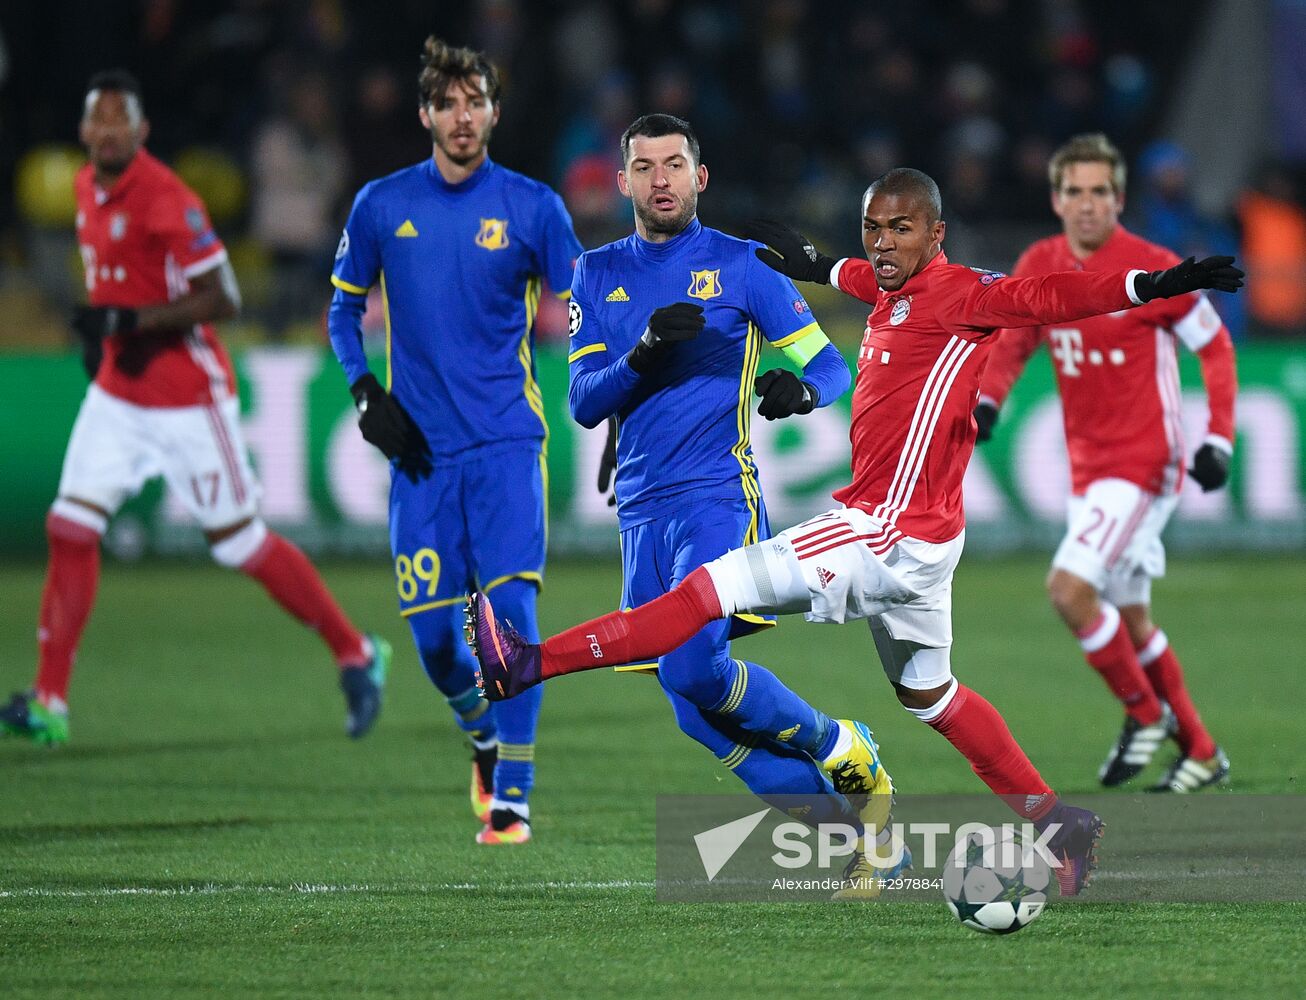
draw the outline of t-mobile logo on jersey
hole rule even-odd
[[[1060,366],[1063,374],[1073,377],[1080,374],[1079,366],[1084,360],[1082,335],[1079,329],[1072,328],[1054,328],[1049,332],[1052,343],[1052,354]]]

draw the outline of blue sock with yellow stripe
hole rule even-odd
[[[496,714],[491,703],[481,696],[475,680],[477,664],[463,636],[462,607],[456,603],[447,606],[428,609],[406,617],[424,670],[432,682],[448,701],[457,725],[482,747],[492,744],[497,735]]]
[[[824,713],[814,708],[785,685],[768,669],[756,663],[731,659],[734,670],[727,696],[713,711],[727,718],[746,731],[771,738],[802,751],[818,761],[828,755],[838,736],[838,724]]]
[[[683,695],[669,688],[661,679],[681,731],[710,750],[717,759],[737,775],[752,792],[778,809],[808,823],[841,822],[860,830],[861,822],[848,800],[836,791],[829,777],[807,752],[742,729],[732,720],[699,707]]]
[[[499,738],[499,755],[494,778],[494,799],[497,804],[524,806],[534,783],[534,741],[543,693],[543,685],[537,685],[512,698],[495,704],[495,717]],[[493,588],[493,598],[496,616],[509,622],[531,642],[539,642],[536,614],[537,587],[534,583],[520,579],[510,579]]]
[[[820,766],[805,752],[774,741],[744,737],[743,743],[737,743],[725,757],[720,758],[745,784],[753,793],[779,810],[815,827],[824,822],[846,824],[860,830],[861,822],[856,811],[844,796],[838,793]]]

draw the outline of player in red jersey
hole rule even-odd
[[[1060,326],[1010,329],[1000,335],[982,379],[976,415],[980,441],[988,439],[1004,399],[1034,350],[1046,342],[1052,355],[1062,406],[1072,479],[1067,532],[1054,557],[1047,584],[1051,602],[1126,710],[1124,728],[1098,773],[1102,784],[1115,787],[1140,773],[1166,738],[1176,736],[1182,754],[1153,791],[1189,792],[1226,780],[1229,760],[1207,732],[1187,691],[1180,662],[1150,615],[1151,580],[1164,574],[1165,554],[1160,535],[1178,502],[1185,458],[1176,339],[1198,355],[1209,402],[1208,432],[1188,471],[1205,492],[1225,485],[1232,449],[1237,381],[1233,347],[1228,332],[1204,294],[1193,293]],[[1069,270],[1108,271],[1135,263],[1154,268],[1172,267],[1178,256],[1131,233],[1117,222],[1125,194],[1125,166],[1119,153],[1102,134],[1076,136],[1055,153],[1049,163],[1052,208],[1062,221],[1063,233],[1036,242],[1019,258],[1014,277]]]
[[[142,148],[149,131],[134,78],[113,70],[90,80],[79,132],[90,159],[76,177],[77,233],[85,269],[89,306],[78,309],[74,321],[92,383],[82,403],[66,452],[58,492],[46,521],[49,560],[39,619],[39,661],[33,688],[0,707],[0,730],[49,745],[68,739],[67,694],[74,656],[98,588],[100,541],[113,514],[150,478],[161,475],[202,527],[216,561],[258,580],[287,612],[321,634],[340,667],[350,735],[361,736],[376,719],[390,649],[383,639],[359,633],[340,609],[311,563],[297,547],[268,528],[257,514],[258,487],[243,444],[233,368],[210,323],[236,314],[240,298],[224,247],[210,225],[204,206],[176,175]]]
[[[691,573],[670,593],[631,611],[608,614],[532,646],[499,621],[485,595],[472,595],[467,624],[481,666],[486,697],[500,699],[551,676],[654,657],[675,648],[709,622],[733,613],[804,613],[808,621],[835,622],[867,617],[881,662],[904,708],[944,735],[966,758],[977,775],[1020,814],[1053,831],[1048,846],[1064,861],[1057,873],[1063,894],[1077,894],[1090,876],[1103,823],[1092,811],[1062,804],[1031,763],[992,704],[954,679],[950,666],[952,576],[963,545],[962,479],[976,437],[972,412],[992,332],[1000,327],[1070,321],[1212,286],[1233,289],[1243,277],[1228,258],[1211,258],[1159,271],[1072,272],[1019,279],[949,263],[942,250],[945,228],[937,185],[920,171],[896,168],[874,182],[863,197],[863,241],[868,260],[832,259],[779,223],[756,223],[750,235],[769,245],[757,256],[795,280],[826,282],[873,305],[859,353],[851,427],[853,483],[834,494],[843,505],[760,543],[732,551]]]

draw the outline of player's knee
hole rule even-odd
[[[947,692],[952,683],[951,679],[944,684],[926,689],[919,689],[907,687],[901,684],[894,684],[895,693],[901,705],[909,709],[925,710],[934,707]]]
[[[437,688],[448,693],[454,688],[465,689],[467,677],[474,673],[475,663],[462,635],[462,610],[460,605],[449,605],[441,608],[435,608],[409,615],[407,619],[423,669]]]
[[[434,655],[451,655],[457,648],[462,637],[461,628],[462,607],[456,603],[440,607],[432,608],[406,616],[415,645],[424,658],[428,653]]]
[[[702,642],[699,635],[676,650],[662,657],[659,662],[659,678],[665,686],[695,706],[705,709],[713,709],[726,700],[730,693],[734,673],[733,665],[723,644]]]
[[[210,552],[215,562],[227,568],[239,569],[247,565],[261,549],[269,537],[269,532],[264,522],[259,518],[253,518],[233,533],[224,536],[210,545]]]
[[[1092,584],[1073,574],[1055,567],[1047,577],[1046,588],[1050,602],[1061,617],[1072,624],[1077,624],[1080,619],[1091,616],[1098,602],[1097,593]]]
[[[949,677],[944,683],[927,688],[912,688],[899,684],[894,684],[895,692],[901,705],[910,713],[927,724],[932,724],[943,714],[957,693],[959,685],[955,678]]]
[[[58,542],[85,545],[97,545],[107,529],[108,517],[102,511],[78,502],[60,498],[55,501],[48,512],[45,524],[47,538],[51,543]]]
[[[1156,631],[1156,627],[1150,616],[1150,608],[1146,605],[1121,605],[1119,610],[1133,645],[1138,648],[1146,644]]]

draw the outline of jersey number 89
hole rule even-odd
[[[425,583],[425,596],[429,598],[436,594],[441,562],[436,552],[429,547],[420,549],[410,557],[402,554],[396,557],[395,568],[398,594],[402,602],[411,602],[419,596],[420,581]]]

